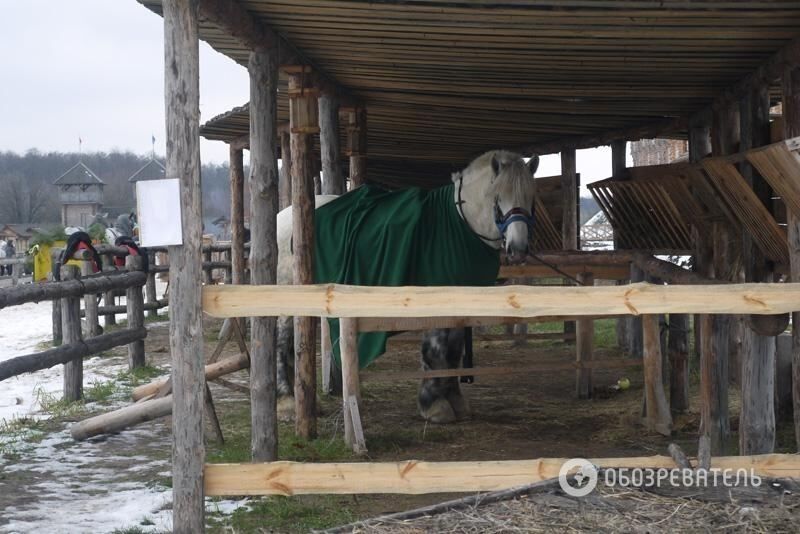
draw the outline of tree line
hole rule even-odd
[[[104,206],[120,211],[130,210],[134,205],[134,185],[127,180],[150,160],[150,156],[136,154],[129,151],[97,152],[80,154],[75,152],[42,152],[32,149],[23,154],[12,152],[0,152],[0,224],[13,223],[59,223],[61,215],[57,186],[52,185],[55,180],[77,163],[81,161],[105,182],[104,193]],[[229,170],[228,163],[220,164],[203,164],[201,168],[204,219],[228,214],[230,209]],[[163,158],[157,158],[163,164]]]

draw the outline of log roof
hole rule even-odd
[[[55,185],[65,186],[70,185],[105,185],[105,182],[98,177],[94,172],[81,161],[80,161],[56,179],[53,183]]]
[[[368,108],[368,144],[370,161],[428,160],[439,165],[460,166],[485,150],[501,147],[537,152],[537,147],[553,148],[559,143],[642,126],[643,137],[651,124],[659,124],[664,132],[686,128],[681,119],[702,109],[800,35],[800,4],[796,0],[752,1],[615,0],[506,1],[424,0],[342,1],[332,0],[235,0],[258,25],[271,30],[302,53],[303,58]],[[207,21],[201,22],[200,36],[218,51],[245,65],[249,49],[239,38]],[[228,140],[248,133],[246,110],[239,109],[205,124],[203,134],[208,138]],[[288,120],[287,99],[279,98],[279,119]],[[158,12],[161,0],[138,0]]]

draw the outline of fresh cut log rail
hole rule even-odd
[[[276,316],[283,315],[338,317],[428,317],[450,316],[455,309],[463,316],[535,317],[549,315],[585,315],[604,316],[624,314],[679,313],[729,314],[734,313],[767,315],[790,312],[800,307],[800,283],[774,284],[736,284],[673,286],[637,283],[625,286],[571,287],[506,286],[488,288],[416,287],[371,287],[338,285],[274,286],[207,286],[203,288],[203,310],[214,317]]]

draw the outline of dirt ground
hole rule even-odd
[[[594,399],[578,400],[574,396],[575,378],[572,371],[478,377],[474,384],[462,385],[473,411],[471,419],[451,425],[428,425],[416,412],[416,382],[364,380],[361,411],[368,450],[366,457],[356,458],[343,446],[340,399],[323,395],[319,400],[318,438],[308,443],[294,437],[291,423],[280,424],[280,459],[301,461],[486,460],[530,459],[540,457],[602,457],[665,454],[669,442],[679,443],[690,456],[695,453],[699,417],[697,398],[693,395],[690,411],[675,420],[676,431],[672,439],[646,432],[639,423],[642,399],[642,380],[640,366],[594,373]],[[210,503],[207,519],[209,532],[304,532],[440,502],[462,496],[457,494],[413,496],[391,495],[274,497],[248,499],[247,504],[230,514]],[[220,445],[207,427],[207,458],[209,462],[249,462],[250,420],[248,395],[213,383],[212,392],[226,441]],[[509,342],[475,342],[476,366],[529,365],[535,361],[574,360],[574,345],[558,341],[530,341],[520,348]],[[127,443],[126,455],[138,458],[151,457],[159,460],[150,471],[137,470],[134,479],[144,484],[170,486],[163,462],[169,456],[168,420],[141,424],[135,429],[136,436],[151,433],[156,440],[140,439],[138,445]],[[390,341],[389,351],[372,366],[369,371],[412,370],[419,368],[417,343]],[[151,374],[169,372],[168,327],[163,323],[150,326],[146,346]],[[595,359],[623,357],[613,345],[613,321],[597,321]],[[213,353],[220,322],[205,320],[206,355]],[[731,387],[731,424],[734,432],[731,454],[735,454],[738,396],[736,387]],[[792,429],[785,423],[778,434],[777,451],[787,451],[792,445]],[[225,377],[246,387],[247,370]],[[92,454],[103,455],[103,449],[119,437],[98,441]],[[622,376],[630,379],[631,387],[624,391],[612,388]],[[229,343],[221,357],[236,354],[235,343]],[[537,331],[555,331],[559,325],[536,325]],[[118,362],[125,348],[111,352],[109,360]],[[119,530],[127,534],[153,531],[146,528]],[[12,480],[6,480],[4,491],[14,490]],[[13,479],[23,484],[26,478],[22,473]],[[116,466],[122,470],[135,468],[123,463]],[[95,406],[94,411],[107,411],[109,407]],[[696,384],[696,365],[692,361],[693,377]]]

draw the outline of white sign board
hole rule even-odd
[[[141,246],[158,246],[179,245],[183,244],[182,237],[179,179],[160,179],[158,180],[148,180],[136,182],[136,192],[140,242]]]

